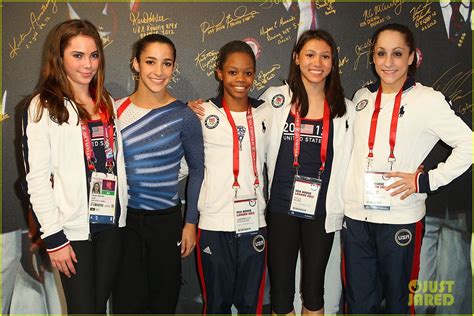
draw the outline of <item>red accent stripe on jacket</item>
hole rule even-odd
[[[421,220],[416,223],[415,230],[415,238],[413,263],[411,273],[410,280],[417,280],[418,278],[419,271],[420,265],[420,258],[421,246],[423,234],[423,229],[424,229],[422,221]],[[415,315],[415,304],[410,305],[410,313],[411,315]],[[414,302],[414,293],[410,292],[409,295],[409,302]]]
[[[207,303],[207,294],[202,264],[202,259],[200,243],[201,234],[202,230],[198,228],[197,242],[196,244],[197,256],[197,260],[198,272],[201,284],[202,289],[203,303],[203,315],[206,315]]]

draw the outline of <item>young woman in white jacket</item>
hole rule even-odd
[[[415,42],[412,33],[406,26],[398,24],[387,24],[378,29],[372,37],[372,53],[375,70],[379,78],[377,82],[357,91],[353,100],[356,105],[356,116],[354,128],[354,144],[344,188],[345,212],[344,227],[342,231],[346,293],[348,312],[359,314],[386,313],[406,314],[414,311],[413,297],[417,287],[421,241],[423,237],[426,194],[447,184],[467,170],[472,162],[472,131],[454,112],[442,94],[415,81],[414,77],[417,62]],[[440,139],[453,148],[451,155],[435,169],[423,174],[418,168],[433,147]],[[384,309],[380,305],[385,298]]]
[[[101,39],[94,25],[84,20],[69,20],[58,25],[53,31],[50,44],[47,48],[47,62],[44,67],[39,88],[29,104],[23,121],[25,153],[28,189],[32,206],[41,226],[42,235],[53,266],[59,270],[67,304],[68,313],[77,314],[106,313],[106,305],[115,278],[121,244],[118,226],[125,225],[125,211],[127,207],[127,188],[120,133],[115,127],[113,101],[104,87],[104,53]],[[99,183],[100,193],[93,189],[95,183]]]
[[[270,275],[272,312],[279,314],[287,314],[294,313],[293,304],[295,289],[295,272],[298,253],[301,247],[302,268],[301,287],[303,308],[301,314],[323,313],[324,275],[330,252],[333,244],[334,232],[341,229],[343,217],[343,204],[341,188],[347,167],[352,141],[353,106],[350,101],[345,99],[339,75],[337,47],[331,35],[323,30],[305,31],[295,45],[292,54],[288,84],[278,87],[270,87],[261,97],[273,106],[273,121],[267,157],[269,184],[269,205],[267,211],[268,239],[268,261]]]

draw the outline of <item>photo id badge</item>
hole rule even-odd
[[[312,219],[314,218],[315,214],[318,196],[321,188],[322,181],[319,179],[297,175],[295,175],[294,180],[293,188],[289,213],[290,215],[295,216]]]
[[[89,200],[89,222],[95,224],[114,224],[115,211],[116,205],[117,179],[116,175],[94,172],[93,171],[91,178]]]
[[[387,186],[394,182],[393,178],[389,178],[384,176],[385,172],[381,172],[365,171],[364,188],[364,208],[366,209],[388,211],[390,210],[391,203],[391,199],[390,192],[385,190],[385,186]]]
[[[237,198],[234,198],[234,215],[235,229],[237,236],[247,235],[248,234],[257,233],[259,229],[259,214],[258,203],[256,195],[250,195]]]

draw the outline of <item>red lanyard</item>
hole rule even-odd
[[[395,101],[394,106],[392,113],[392,117],[391,121],[389,141],[390,148],[390,152],[388,160],[392,167],[395,158],[394,151],[396,140],[396,135],[402,94],[403,92],[403,85],[402,87],[395,97]],[[368,142],[369,151],[368,155],[369,165],[374,156],[373,151],[376,133],[378,118],[381,108],[382,87],[380,84],[376,98],[374,111],[372,115],[371,123]]]
[[[113,152],[114,138],[113,125],[108,124],[105,114],[101,112],[100,115],[103,126],[104,134],[104,148],[106,161],[105,165],[107,169],[111,172],[114,164],[113,159]],[[92,146],[91,136],[88,124],[85,122],[81,122],[81,132],[83,143],[84,151],[86,156],[88,168],[89,170],[94,171],[96,170],[95,165],[96,160],[94,152]]]
[[[320,157],[322,165],[321,164],[319,175],[323,172],[325,168],[325,164],[327,156],[327,150],[329,134],[330,124],[330,108],[328,103],[326,99],[324,100],[323,121],[322,142],[321,144]],[[299,165],[300,146],[301,128],[301,117],[298,109],[295,114],[294,146],[293,151],[294,156],[294,160],[293,165],[296,169],[296,173],[298,173]]]
[[[234,179],[233,188],[237,195],[237,191],[240,187],[238,180],[239,170],[239,152],[238,137],[236,125],[231,113],[226,103],[224,97],[221,102],[228,120],[231,126],[233,135],[233,171]],[[255,134],[254,123],[252,113],[252,108],[249,104],[247,111],[246,118],[249,131],[250,144],[251,148],[251,153],[253,168],[255,178],[254,185],[255,190],[259,185],[258,173],[257,168],[257,162],[256,139]]]

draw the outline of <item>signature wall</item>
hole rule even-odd
[[[362,86],[375,80],[369,55],[371,33],[380,25],[390,22],[407,24],[415,33],[420,58],[417,80],[442,92],[453,101],[453,109],[472,127],[472,2],[462,12],[466,17],[458,30],[459,36],[449,38],[449,25],[451,10],[434,1],[409,2],[402,0],[379,2],[340,2],[332,0],[298,1],[267,0],[258,2],[139,2],[59,2],[48,0],[32,2],[2,2],[2,72],[1,91],[3,98],[1,112],[2,144],[2,215],[4,232],[24,227],[23,214],[26,203],[20,184],[24,176],[19,135],[21,128],[20,112],[23,101],[34,89],[38,81],[44,43],[52,27],[66,19],[75,18],[87,18],[99,28],[105,47],[106,69],[106,86],[115,98],[123,97],[133,92],[136,80],[130,69],[131,47],[136,40],[149,33],[158,33],[170,36],[177,48],[177,69],[170,86],[171,93],[181,100],[212,97],[216,94],[217,83],[213,77],[214,64],[219,48],[229,40],[242,39],[251,45],[257,57],[257,72],[252,97],[258,97],[268,86],[278,85],[287,77],[291,48],[302,30],[312,25],[330,31],[338,42],[340,71],[347,98],[351,98],[354,92]],[[470,173],[456,183],[449,193],[450,199],[462,202],[460,208],[470,223],[471,197],[471,177]],[[428,167],[434,167],[450,151],[440,144],[427,162]],[[185,276],[194,273],[190,266],[184,270]]]

